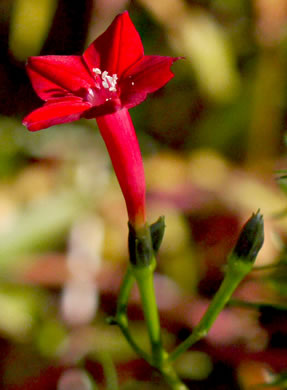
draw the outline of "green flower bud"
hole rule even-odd
[[[230,259],[235,258],[239,259],[244,262],[249,263],[254,263],[258,253],[262,246],[264,241],[264,227],[263,216],[259,209],[256,214],[252,214],[251,218],[246,222],[241,231],[240,235],[236,244],[232,252]]]

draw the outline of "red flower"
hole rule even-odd
[[[98,125],[106,144],[121,187],[126,200],[130,221],[141,223],[145,222],[145,188],[143,167],[139,149],[133,126],[127,109],[139,104],[146,98],[147,94],[155,91],[168,82],[173,76],[170,67],[177,58],[157,56],[145,56],[139,35],[131,21],[127,11],[116,17],[108,29],[89,46],[82,56],[55,56],[51,55],[28,58],[27,71],[36,92],[46,103],[40,108],[35,110],[23,120],[23,124],[31,131],[37,131],[57,124],[70,122],[83,118],[97,118]]]

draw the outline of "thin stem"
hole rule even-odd
[[[229,306],[236,306],[248,308],[256,310],[259,310],[263,308],[273,308],[277,310],[287,311],[287,305],[278,304],[274,303],[258,302],[250,302],[238,299],[231,299],[228,303]]]
[[[150,356],[144,351],[140,348],[134,340],[129,331],[128,327],[124,325],[120,322],[118,322],[118,325],[121,330],[122,333],[126,340],[134,351],[142,358],[152,365],[152,360]]]
[[[188,390],[188,387],[180,380],[175,371],[172,365],[168,360],[168,356],[166,353],[166,358],[164,363],[163,364],[159,369],[159,370],[164,377],[166,381],[170,386],[173,390]]]
[[[155,265],[155,260],[153,260],[152,264],[146,267],[134,267],[133,272],[138,284],[145,318],[147,325],[151,345],[152,353],[152,360],[151,364],[163,375],[166,381],[171,387],[174,390],[188,390],[188,388],[182,383],[168,359],[168,354],[163,348],[161,338],[161,332],[158,311],[156,301],[153,276]]]
[[[173,390],[188,390],[186,386],[181,382],[171,364],[168,360],[168,355],[162,345],[160,324],[154,286],[154,273],[156,262],[153,251],[149,228],[136,231],[134,231],[130,225],[129,246],[131,260],[131,264],[126,273],[119,295],[115,321],[119,326],[126,339],[134,350],[152,366],[158,370],[164,377]],[[127,308],[127,304],[132,287],[135,280],[136,280],[139,290],[151,347],[151,357],[138,346],[132,338],[128,328]]]
[[[118,390],[119,388],[117,374],[115,367],[111,358],[109,354],[103,352],[99,354],[99,360],[102,365],[104,371],[104,375],[106,383],[106,390]]]
[[[120,289],[117,304],[117,315],[116,313],[117,318],[123,315],[125,316],[126,314],[128,301],[131,291],[132,288],[135,281],[130,267],[128,267],[128,268],[125,275]]]
[[[117,311],[115,320],[117,324],[120,328],[124,336],[131,347],[137,354],[151,364],[151,359],[149,355],[138,346],[131,335],[128,328],[127,305],[131,290],[135,281],[135,280],[130,267],[129,266],[126,273],[120,289],[117,306]]]
[[[153,273],[155,266],[155,260],[153,260],[152,264],[146,267],[133,267],[133,274],[137,281],[142,303],[144,315],[146,322],[151,345],[153,361],[153,365],[156,367],[160,367],[161,363],[163,360],[163,352],[161,338],[161,334],[159,318],[154,288]]]
[[[187,350],[198,341],[204,337],[205,337],[211,327],[215,321],[217,317],[224,307],[230,298],[236,288],[246,274],[246,271],[243,269],[238,269],[232,266],[228,268],[228,269],[225,277],[219,289],[215,295],[208,308],[204,315],[197,326],[194,329],[191,335],[184,341],[170,354],[169,359],[170,362],[174,361],[177,357]]]
[[[282,268],[280,267],[284,268],[286,267],[287,269],[287,263],[285,263],[281,262],[283,263],[278,263],[272,264],[261,266],[257,266],[252,269],[252,271],[261,271],[270,270],[280,268]]]

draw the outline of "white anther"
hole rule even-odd
[[[87,92],[88,92],[86,96],[87,101],[92,101],[94,98],[95,97],[94,92],[92,88],[89,88]]]
[[[93,68],[92,70],[95,74],[100,75],[102,73],[100,69],[98,68]]]
[[[94,92],[92,88],[89,88],[88,90],[88,94],[92,96],[94,96]]]
[[[118,78],[119,77],[115,74],[114,73],[111,77],[108,73],[108,71],[106,71],[100,72],[102,71],[98,68],[92,68],[93,72],[97,75],[96,78],[99,75],[101,75],[102,83],[102,87],[112,92],[116,91],[116,86]],[[98,88],[100,88],[100,86],[95,86]]]
[[[109,88],[109,85],[106,79],[105,78],[102,82],[102,86],[107,89]]]
[[[107,75],[105,79],[105,82],[106,80],[110,87],[113,83],[113,78],[112,77]]]

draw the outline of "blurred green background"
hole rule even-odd
[[[81,54],[90,42],[105,30],[117,14],[127,9],[142,39],[146,54],[182,56],[186,59],[173,64],[174,79],[131,111],[144,159],[147,185],[148,214],[150,224],[161,215],[166,215],[166,234],[158,259],[158,270],[155,282],[166,348],[170,349],[187,336],[200,318],[222,279],[225,261],[245,220],[259,208],[265,217],[265,242],[256,265],[266,269],[252,273],[237,291],[237,298],[259,303],[253,307],[230,306],[221,314],[207,338],[182,357],[176,364],[177,371],[192,389],[247,389],[286,369],[287,354],[286,271],[287,204],[285,171],[286,165],[284,136],[286,125],[287,0],[281,0],[108,0],[52,0],[0,0],[0,7],[0,388],[9,390],[92,389],[94,380],[100,389],[116,390],[116,371],[120,389],[165,389],[166,385],[130,349],[117,328],[106,325],[105,318],[114,313],[120,281],[127,264],[127,216],[123,199],[95,121],[83,120],[30,134],[21,123],[23,117],[42,104],[34,92],[25,71],[25,62],[28,56],[53,54],[68,55]],[[148,347],[138,296],[134,290],[129,311],[134,334],[144,348]]]

